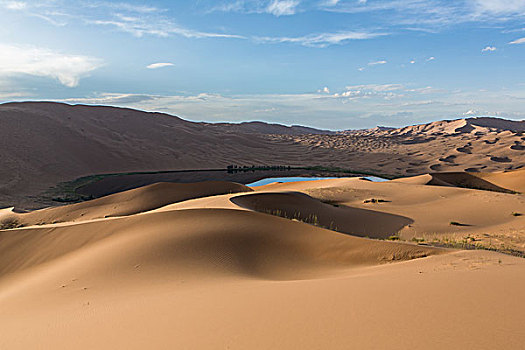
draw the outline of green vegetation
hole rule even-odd
[[[23,223],[22,225],[17,219],[13,218],[7,218],[0,222],[0,230],[11,229],[23,227]]]
[[[518,257],[525,258],[525,252],[515,249],[504,244],[503,243],[498,246],[490,245],[492,244],[487,245],[482,242],[480,242],[473,237],[468,236],[461,239],[454,239],[445,237],[443,238],[435,238],[430,242],[432,246],[448,248],[460,249],[469,250],[484,250],[493,251],[506,254],[511,255]]]
[[[363,203],[383,203],[390,202],[390,201],[382,199],[378,199],[372,198],[373,199],[368,199],[363,201]]]
[[[274,171],[282,171],[305,170],[313,172],[341,174],[342,177],[345,174],[360,176],[374,176],[389,179],[395,178],[393,176],[385,174],[381,174],[365,171],[356,171],[335,167],[324,167],[320,166],[304,167],[293,167],[289,165],[229,165],[225,168],[205,169],[171,170],[136,172],[129,172],[115,173],[97,174],[81,177],[74,180],[61,183],[51,188],[44,193],[42,199],[62,203],[74,203],[93,199],[95,197],[79,194],[79,189],[87,185],[93,184],[106,178],[119,176],[140,175],[174,174],[179,173],[206,172],[212,172],[233,174],[241,172]],[[214,180],[212,175],[209,180]]]
[[[470,226],[469,224],[465,224],[455,221],[451,221],[449,224],[453,226]]]

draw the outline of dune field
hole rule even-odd
[[[0,0],[0,350],[392,350],[525,350],[525,74],[525,0],[176,0]]]
[[[65,196],[48,193],[62,183],[68,188],[78,178],[103,174],[122,174],[126,176],[98,179],[102,184],[82,183],[88,187],[95,187],[87,194],[101,195],[158,182],[197,182],[209,180],[219,180],[248,183],[264,177],[309,175],[349,176],[343,171],[371,173],[390,178],[440,172],[493,172],[519,169],[525,166],[525,122],[486,118],[475,118],[436,122],[397,129],[382,128],[336,132],[295,126],[291,127],[264,123],[218,124],[189,122],[172,115],[112,107],[73,105],[45,102],[2,103],[0,110],[0,207],[14,206],[20,209],[35,209],[58,204],[48,198]],[[259,173],[228,174],[225,170],[228,165],[245,166],[274,165],[296,167],[320,167],[323,171],[308,172],[296,169],[282,175]],[[174,174],[154,172],[171,170],[199,170],[223,168],[223,172],[191,172]],[[148,174],[128,174],[134,172],[153,172]]]
[[[265,123],[217,124],[188,122],[174,116],[109,107],[72,106],[54,103],[14,103],[0,105],[0,163],[0,330],[0,349],[217,349],[494,349],[521,349],[525,343],[525,278],[525,156],[523,123],[487,118],[458,119],[396,129],[380,128],[337,132]],[[261,178],[294,175],[338,177],[318,181],[275,182],[253,188],[245,185]],[[377,183],[360,176],[360,172],[394,179]]]
[[[525,253],[525,199],[521,193],[525,186],[524,170],[478,175],[467,184],[464,173],[424,175],[379,183],[357,178],[281,183],[251,188],[226,181],[185,184],[160,183],[85,202],[22,213],[4,209],[0,213],[4,229],[0,233],[0,349],[45,349],[142,348],[316,349],[383,348],[466,349],[521,348],[525,340],[525,302],[523,298],[525,260],[518,255]],[[467,188],[482,183],[490,189]]]

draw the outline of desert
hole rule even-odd
[[[184,349],[375,350],[390,349],[525,350],[525,27],[525,0],[12,0],[0,0],[0,350]]]
[[[142,173],[140,186],[122,191],[112,183],[126,182],[129,188],[138,184],[121,175],[91,177],[78,188],[101,188],[114,193],[72,203],[59,201],[37,210],[39,192],[15,192],[16,188],[39,189],[87,175],[95,168],[64,171],[73,161],[58,158],[54,166],[61,175],[37,180],[45,169],[24,170],[22,161],[12,162],[20,167],[8,170],[26,175],[16,179],[18,187],[3,183],[12,205],[0,211],[0,310],[3,333],[0,344],[5,349],[42,348],[319,348],[519,348],[525,340],[522,289],[525,270],[525,172],[522,151],[511,149],[522,130],[483,129],[474,135],[456,130],[466,121],[457,122],[443,135],[410,132],[409,140],[419,137],[419,153],[428,157],[440,157],[431,150],[441,137],[456,148],[469,139],[476,164],[495,172],[465,171],[470,163],[454,167],[455,172],[434,172],[422,167],[418,176],[400,176],[396,168],[380,167],[369,160],[359,163],[362,154],[377,152],[378,161],[412,144],[399,142],[390,148],[388,142],[373,152],[366,135],[363,147],[354,140],[360,133],[351,134],[348,145],[356,150],[337,163],[366,174],[380,168],[395,179],[377,182],[328,168],[335,163],[316,163],[317,152],[340,154],[346,134],[271,134],[231,131],[237,142],[261,142],[261,163],[267,149],[282,149],[288,163],[297,167],[318,166],[318,175],[335,174],[333,179],[271,183],[252,187],[226,180],[231,159],[218,157],[225,145],[217,141],[210,159],[202,159],[200,166],[223,167],[223,171],[196,173],[210,180],[189,183],[195,174],[190,173],[183,182],[156,182],[155,171],[166,170],[162,144],[146,150],[158,164],[138,169],[133,160],[118,156],[124,164],[97,162],[97,170],[124,174],[139,170],[154,172],[152,179]],[[91,113],[101,108],[47,104],[0,105],[1,117],[29,109],[43,115],[40,128],[50,121],[49,109]],[[497,156],[513,158],[513,163],[495,162],[480,155],[474,139],[481,141],[500,135]],[[122,113],[137,114],[136,124],[152,116],[136,111],[104,108],[108,125]],[[93,141],[80,139],[78,148],[67,151],[76,160],[91,156]],[[320,138],[339,147],[321,145],[302,152],[306,140]],[[267,175],[269,170],[250,170],[246,183]],[[162,114],[162,119],[196,128],[203,127]],[[210,146],[190,144],[186,157]],[[276,170],[282,176],[307,169]],[[17,153],[4,146],[2,155],[14,157]],[[74,123],[72,116],[62,115],[60,122]],[[18,133],[13,130],[3,133],[3,141]],[[20,123],[25,114],[18,114],[18,132],[24,129]],[[231,132],[216,125],[218,135]],[[193,163],[179,163],[180,168],[189,168]],[[232,142],[227,147],[244,148]],[[401,133],[389,131],[397,139]]]

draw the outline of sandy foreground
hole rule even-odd
[[[0,222],[17,228],[0,230],[0,349],[91,349],[95,348],[224,349],[522,349],[525,342],[525,259],[488,250],[465,250],[433,247],[456,241],[516,253],[525,252],[525,197],[520,193],[525,183],[524,171],[513,172],[476,175],[501,191],[453,187],[453,183],[464,182],[462,175],[453,178],[428,175],[376,184],[356,178],[266,185],[255,189],[227,182],[192,184],[156,184],[83,203],[20,214],[7,209],[0,211]],[[428,185],[433,181],[448,182],[449,186]]]

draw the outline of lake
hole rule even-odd
[[[245,186],[253,187],[266,185],[271,183],[280,182],[284,183],[287,182],[310,181],[330,179],[337,179],[342,177],[273,177],[271,178],[267,178],[251,183],[250,183]],[[376,182],[380,182],[389,181],[388,179],[372,176],[363,176],[360,178],[365,178],[371,181]]]

